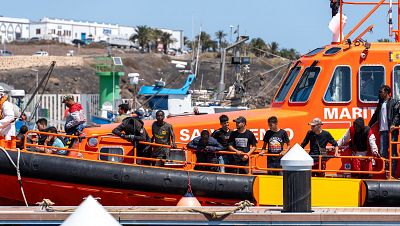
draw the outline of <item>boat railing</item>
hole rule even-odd
[[[400,157],[399,148],[396,146],[400,144],[400,142],[398,140],[398,135],[397,133],[394,137],[392,132],[397,131],[399,134],[400,127],[394,127],[389,134],[389,141],[388,156],[388,160],[387,158],[388,164],[389,178],[391,179],[400,177],[400,170],[396,170],[399,169],[400,169],[400,166],[398,166]],[[392,169],[395,167],[396,167],[396,169]],[[393,171],[397,173],[392,173]],[[396,172],[399,171],[399,173]]]
[[[31,143],[28,142],[28,138],[30,134],[40,135],[50,135],[65,139],[66,138],[79,140],[80,139],[98,138],[100,141],[102,137],[116,137],[111,134],[96,134],[88,136],[76,136],[72,135],[58,134],[36,131],[29,131],[25,137],[24,149],[29,151],[30,147],[37,148],[46,148],[58,150],[66,150],[70,153],[76,153],[80,155],[72,155],[68,154],[68,157],[83,157],[84,154],[91,155],[95,155],[97,160],[106,161],[106,160],[102,160],[101,156],[107,156],[114,160],[108,160],[115,163],[119,162],[138,165],[144,165],[144,161],[155,163],[160,161],[164,163],[164,167],[172,166],[172,165],[181,167],[187,170],[199,170],[194,167],[198,166],[213,167],[216,169],[232,169],[230,170],[224,170],[228,173],[235,169],[240,169],[244,170],[246,174],[270,174],[270,172],[282,171],[282,168],[273,168],[268,166],[267,157],[281,157],[281,155],[268,153],[260,154],[260,148],[254,154],[249,157],[247,165],[238,165],[214,163],[197,162],[194,158],[197,150],[187,149],[185,143],[179,143],[179,148],[173,148],[169,145],[159,144],[141,141],[138,143],[152,147],[164,147],[177,152],[183,152],[185,157],[182,159],[172,159],[174,158],[161,159],[148,157],[138,156],[137,148],[133,148],[133,154],[127,155],[129,154],[101,153],[98,149],[97,151],[85,150],[79,145],[75,146],[79,148],[70,148],[66,147],[62,148],[52,146],[40,145],[35,142]],[[380,158],[369,156],[342,156],[320,155],[312,155],[313,159],[318,159],[319,163],[319,169],[312,169],[312,172],[319,173],[353,174],[368,174],[372,175],[383,174],[385,173],[385,162],[400,159],[400,157],[391,157],[388,159]],[[371,171],[359,171],[343,169],[322,169],[322,162],[331,159],[350,160],[354,159],[367,160],[373,160],[377,163],[378,167]],[[237,152],[225,151],[217,151],[215,153],[217,157],[222,156],[237,156]],[[390,145],[389,153],[392,153],[392,145]],[[400,142],[391,142],[391,144],[395,144],[400,143]],[[122,161],[114,161],[115,159],[118,159]],[[126,159],[131,161],[127,161],[121,162]],[[224,173],[219,170],[216,172]],[[246,152],[241,155],[246,155]],[[391,168],[388,170],[391,172]]]
[[[371,175],[381,174],[385,173],[384,163],[386,159],[370,156],[346,156],[340,155],[342,156],[322,155],[309,155],[314,159],[318,159],[318,169],[312,169],[312,172],[319,173],[329,173],[346,174],[350,173],[359,174],[373,174]],[[381,164],[376,164],[380,167],[374,169],[370,171],[361,171],[341,169],[323,169],[323,161],[326,161],[330,159],[350,160],[354,159],[375,161],[377,163],[383,163]],[[254,165],[253,170],[269,172],[267,171],[273,171],[271,172],[277,171],[279,172],[283,170],[282,168],[272,168],[268,166],[268,161],[265,161],[265,167],[260,167],[258,163],[259,158],[272,157],[279,157],[282,155],[278,154],[265,153],[261,155],[259,154],[255,155],[254,158],[256,162]]]
[[[56,136],[54,137],[65,139],[65,138],[72,139],[80,139],[80,137],[78,136],[72,135],[60,134],[37,131],[30,130],[25,134],[24,139],[24,144],[23,149],[27,151],[40,152],[40,149],[43,148],[43,153],[45,148],[49,149],[62,150],[78,152],[81,150],[72,148],[66,147],[59,147],[44,145],[38,144],[39,140],[39,135]]]

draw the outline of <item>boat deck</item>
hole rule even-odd
[[[313,208],[313,212],[309,213],[282,213],[282,208],[278,207],[252,207],[232,214],[224,215],[236,207],[198,207],[194,208],[182,207],[105,207],[121,224],[128,225],[140,224],[187,225],[226,225],[230,224],[241,225],[272,225],[276,224],[283,225],[288,225],[290,224],[299,225],[397,225],[400,221],[400,208],[377,207],[371,208],[366,207],[358,208]],[[40,224],[52,224],[57,225],[64,221],[76,207],[54,207],[54,212],[47,212],[37,207],[0,207],[0,224],[23,224],[27,225]]]

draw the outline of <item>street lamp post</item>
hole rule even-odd
[[[230,43],[234,42],[232,41],[233,31],[234,26],[232,25],[230,25]]]

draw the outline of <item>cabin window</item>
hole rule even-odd
[[[324,55],[325,55],[329,56],[334,55],[340,51],[342,49],[339,47],[333,47],[329,49],[326,51],[325,51]]]
[[[309,67],[304,70],[304,71],[297,85],[290,98],[290,102],[305,102],[308,100],[311,93],[315,84],[321,69],[318,67]]]
[[[100,153],[104,153],[111,154],[123,155],[124,153],[124,149],[121,147],[103,147],[100,149]],[[104,161],[121,162],[122,162],[124,158],[122,157],[116,156],[102,155],[100,154],[99,159]]]
[[[393,96],[395,99],[399,99],[400,97],[400,65],[396,65],[394,68],[393,73]]]
[[[286,97],[289,91],[298,75],[301,69],[301,67],[295,67],[297,68],[292,68],[289,73],[289,74],[286,79],[275,98],[275,102],[283,102],[283,101]]]
[[[324,47],[319,47],[321,48],[317,48],[311,51],[304,55],[307,57],[313,56],[319,53],[325,49]]]
[[[335,70],[332,77],[326,92],[324,96],[324,101],[328,102],[329,103],[339,102],[345,103],[350,102],[351,98],[351,71],[350,67],[346,66],[338,66]]]
[[[360,68],[359,81],[359,97],[361,102],[366,102],[364,103],[373,102],[377,102],[378,100],[378,95],[379,89],[385,82],[385,70],[383,66],[363,66]]]

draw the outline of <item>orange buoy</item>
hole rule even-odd
[[[197,199],[192,193],[188,191],[179,201],[176,206],[193,207],[197,207],[201,206],[201,205]]]
[[[176,206],[193,207],[200,207],[201,205],[199,201],[197,199],[193,194],[192,192],[190,180],[190,176],[189,171],[187,171],[188,181],[188,188],[186,193],[179,201]]]

